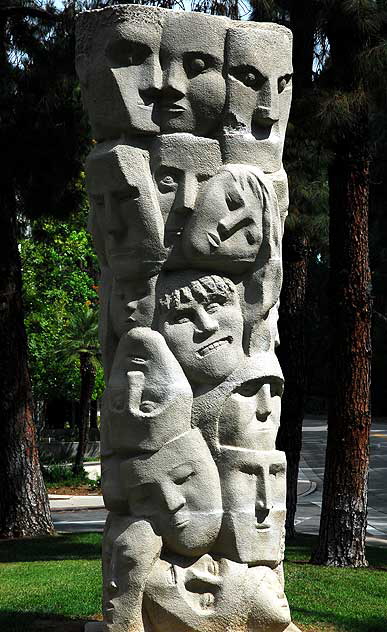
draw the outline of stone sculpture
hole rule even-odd
[[[276,24],[238,23],[227,18],[135,5],[119,5],[78,15],[76,65],[96,144],[86,161],[86,180],[90,203],[89,225],[101,267],[100,298],[100,338],[106,379],[101,428],[102,488],[108,514],[103,543],[103,623],[88,624],[89,629],[119,632],[296,632],[283,589],[283,571],[286,466],[284,454],[275,449],[284,379],[274,351],[277,343],[277,308],[282,278],[281,243],[288,198],[286,174],[282,166],[282,152],[291,99],[291,33]]]

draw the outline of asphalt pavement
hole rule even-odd
[[[318,534],[321,504],[327,431],[326,419],[307,418],[304,422],[303,431],[303,444],[301,456],[298,486],[298,503],[296,517],[296,530],[301,533]],[[371,435],[368,518],[367,540],[377,545],[387,546],[387,420],[373,420]],[[58,496],[50,495],[50,502],[54,524],[57,530],[65,532],[102,531],[105,523],[107,513],[103,505],[102,496]],[[93,469],[94,474],[98,473],[98,464],[88,464],[88,468]]]

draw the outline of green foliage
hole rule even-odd
[[[95,479],[90,479],[89,482],[89,488],[94,491],[101,490],[101,476],[97,476],[97,478]]]
[[[71,316],[66,324],[61,341],[60,346],[57,352],[65,364],[69,364],[78,360],[80,355],[88,355],[96,368],[100,365],[98,361],[99,355],[98,326],[98,309],[93,309],[90,305],[90,301],[86,301],[84,305],[80,306],[76,305]]]
[[[84,485],[90,483],[89,479],[85,470],[83,469],[81,473],[74,475],[71,468],[64,464],[59,465],[42,466],[43,479],[48,487],[57,486],[73,486]]]
[[[89,235],[86,230],[86,206],[83,211],[66,222],[46,218],[33,221],[31,225],[31,235],[21,240],[21,247],[26,325],[29,344],[30,364],[34,394],[36,398],[48,400],[52,398],[79,399],[80,380],[79,373],[79,358],[68,352],[66,363],[57,350],[62,348],[71,331],[74,333],[74,315],[84,311],[82,306],[89,305],[96,306],[98,301],[96,281],[97,275],[97,264]],[[97,381],[93,397],[99,397],[103,389],[103,377],[100,367],[97,372]],[[92,314],[95,323],[97,317],[97,308],[86,310]],[[94,347],[97,328],[94,324]]]

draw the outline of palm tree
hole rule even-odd
[[[100,363],[100,356],[98,334],[98,310],[86,305],[75,310],[73,315],[64,333],[61,348],[57,351],[66,363],[79,362],[80,378],[80,413],[78,446],[73,468],[74,473],[80,473],[83,468],[83,463],[88,437],[90,418],[90,408],[92,395],[95,383],[97,369]]]

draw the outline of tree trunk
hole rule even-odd
[[[282,401],[281,421],[277,439],[277,449],[285,451],[287,459],[287,506],[286,529],[287,537],[295,537],[295,527],[294,523],[297,503],[297,485],[300,455],[302,443],[302,425],[304,414],[306,382],[305,367],[305,339],[304,335],[305,305],[309,248],[308,239],[304,236],[298,235],[285,230],[283,246],[284,277],[280,300],[279,317],[279,323],[280,345],[278,354],[285,378],[285,389]]]
[[[96,377],[96,370],[88,353],[80,353],[80,360],[81,387],[80,400],[80,422],[79,429],[78,446],[73,469],[74,473],[80,473],[83,469],[84,454],[85,454],[88,438],[90,418],[90,404]]]
[[[329,173],[330,199],[330,285],[331,357],[330,376],[331,380],[327,448],[319,540],[318,547],[312,558],[313,563],[326,565],[359,567],[367,565],[365,554],[365,541],[367,518],[367,486],[369,459],[370,401],[371,319],[372,306],[370,290],[371,286],[368,247],[368,210],[369,168],[367,151],[367,115],[363,114],[358,121],[355,142],[347,143],[336,156]]]
[[[21,268],[17,240],[15,203],[11,180],[4,179],[0,195],[0,344],[1,352],[0,383],[0,538],[10,538],[51,534],[54,530],[51,518],[47,494],[41,474],[33,415],[32,395],[27,360],[27,340],[24,326],[21,290]]]

